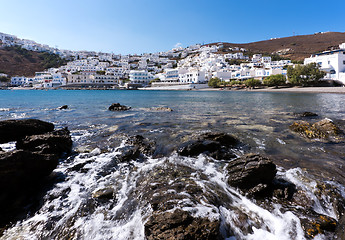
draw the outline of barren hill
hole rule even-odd
[[[294,60],[302,60],[306,57],[309,57],[311,54],[327,50],[334,49],[338,48],[338,45],[345,42],[345,33],[339,32],[327,32],[325,33],[320,33],[309,35],[302,35],[289,37],[279,38],[268,40],[244,44],[224,43],[224,46],[235,47],[235,46],[244,48],[254,53],[268,53],[270,54],[281,53],[281,55],[287,58]]]
[[[61,59],[58,55],[45,52],[39,52],[29,51],[25,49],[18,47],[7,47],[0,49],[0,73],[5,73],[11,76],[34,76],[36,72],[42,71],[45,69],[52,67],[56,67],[60,66],[66,62]]]

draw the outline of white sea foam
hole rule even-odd
[[[10,142],[2,144],[0,144],[0,148],[4,151],[7,152],[12,151],[16,149],[16,142],[14,141],[15,142]]]
[[[6,231],[1,239],[30,239],[55,238],[49,235],[53,232],[60,233],[68,226],[68,230],[75,235],[70,235],[70,239],[104,239],[145,240],[144,224],[152,213],[150,205],[141,205],[138,201],[140,195],[137,191],[138,181],[141,176],[145,176],[157,166],[162,166],[167,163],[185,166],[192,168],[191,179],[206,193],[216,195],[217,191],[222,193],[225,201],[219,206],[213,205],[202,199],[197,204],[190,199],[194,198],[187,192],[177,192],[173,189],[167,190],[167,193],[175,193],[183,197],[172,201],[177,206],[169,211],[173,211],[181,206],[182,210],[190,212],[194,217],[208,218],[212,221],[220,219],[221,223],[221,232],[228,240],[241,239],[274,239],[287,240],[293,239],[300,240],[305,239],[299,218],[290,211],[282,211],[280,205],[274,205],[273,210],[269,211],[257,205],[249,199],[243,196],[235,189],[228,186],[226,182],[227,178],[226,166],[221,161],[213,160],[202,154],[195,158],[178,156],[175,152],[171,157],[155,159],[150,158],[143,162],[139,161],[133,161],[129,163],[115,163],[114,158],[120,153],[119,149],[125,146],[124,141],[119,148],[107,153],[102,153],[97,148],[90,153],[79,154],[73,160],[62,163],[55,171],[66,173],[66,180],[58,184],[48,193],[43,207],[32,217]],[[284,172],[283,168],[279,168],[278,174],[308,192],[312,192],[316,184],[314,180],[304,181],[303,177],[308,179],[300,169],[294,169]],[[92,193],[98,190],[110,186],[114,188],[115,198],[106,203],[93,206],[90,202]],[[322,213],[330,213],[323,203],[315,204],[316,209],[320,208]],[[70,169],[80,164],[86,164],[82,167],[85,171],[71,171]],[[46,230],[45,226],[48,221],[52,224],[52,230]],[[227,236],[228,227],[235,236]],[[244,223],[239,213],[248,217]],[[325,239],[323,235],[319,235],[318,239]],[[88,215],[83,215],[83,208]],[[342,190],[345,195],[345,189]]]

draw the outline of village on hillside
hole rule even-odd
[[[45,88],[90,89],[134,89],[146,87],[167,89],[178,86],[182,89],[187,87],[200,88],[208,87],[208,82],[212,79],[217,79],[224,85],[231,82],[239,83],[249,79],[254,79],[261,81],[268,77],[277,75],[286,76],[289,66],[293,67],[298,64],[277,54],[257,53],[251,53],[246,49],[238,47],[225,47],[223,43],[210,44],[206,45],[196,44],[185,48],[177,47],[166,52],[148,53],[137,55],[125,55],[109,53],[101,53],[86,51],[78,51],[62,50],[37,43],[30,40],[20,39],[12,35],[0,33],[0,48],[18,46],[29,51],[48,52],[69,60],[66,65],[56,68],[50,68],[40,72],[36,72],[35,76],[12,76],[8,87],[32,88],[39,89]],[[345,84],[345,42],[337,49],[315,54],[304,60],[304,65],[315,63],[318,68],[324,72],[323,79],[332,80],[340,84]],[[0,73],[0,77],[9,77],[4,73]]]

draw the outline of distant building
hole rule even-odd
[[[320,69],[326,72],[325,80],[326,79],[338,80],[341,81],[344,85],[345,83],[345,43],[339,45],[340,49],[331,51],[326,51],[321,53],[315,54],[308,58],[304,59],[304,64],[315,63],[319,65]]]
[[[131,84],[135,84],[143,86],[147,86],[151,80],[155,79],[154,78],[152,74],[144,70],[131,70],[129,74],[130,85]]]
[[[179,79],[181,83],[203,83],[207,82],[206,76],[206,72],[204,71],[195,70],[191,70],[185,73],[179,74]]]

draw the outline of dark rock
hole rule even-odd
[[[296,192],[296,185],[287,181],[283,179],[274,179],[272,183],[273,183],[272,188],[273,192],[272,193],[273,197],[280,199],[291,201],[295,192]]]
[[[12,141],[16,141],[27,136],[41,134],[53,131],[54,129],[54,124],[35,119],[26,119],[24,120],[12,120],[0,121],[0,143],[6,143]]]
[[[113,103],[108,109],[111,111],[125,111],[131,109],[131,107],[129,107],[122,105],[119,103]]]
[[[27,151],[19,150],[13,150],[15,151],[0,153],[0,179],[1,177],[0,185],[0,189],[9,189],[19,187],[20,184],[25,184],[34,181],[50,174],[56,167],[58,163],[58,156],[51,154],[40,154]]]
[[[305,112],[301,113],[296,113],[295,115],[302,117],[314,117],[318,116],[318,114],[311,112]]]
[[[201,135],[200,138],[203,139],[209,140],[217,142],[223,146],[227,146],[228,147],[232,146],[236,146],[239,142],[236,138],[231,135],[223,133],[214,133],[210,132]]]
[[[121,162],[125,162],[139,158],[140,154],[138,147],[132,146],[126,146],[122,148],[121,149],[121,154],[120,154],[116,156],[119,161]]]
[[[335,238],[334,239],[340,240],[344,240],[345,238],[345,212],[344,214],[339,220],[336,230],[335,234]]]
[[[208,153],[217,151],[217,150],[221,148],[221,145],[218,143],[214,141],[208,141],[210,140],[205,141],[199,140],[192,140],[190,141],[185,143],[179,148],[178,153],[183,156],[196,156],[202,153],[208,152]]]
[[[241,189],[250,189],[260,184],[264,184],[271,185],[276,173],[276,165],[269,159],[256,154],[249,154],[230,161],[227,167],[229,177],[228,180],[228,184],[232,186],[237,187]]]
[[[216,240],[220,238],[219,221],[211,221],[206,218],[195,218],[190,215],[190,213],[178,209],[173,212],[168,212],[156,214],[152,215],[146,223],[145,226],[145,235],[148,240],[165,239],[193,240],[202,239]]]
[[[320,214],[314,213],[310,213],[307,218],[302,218],[301,221],[302,228],[303,228],[305,232],[307,237],[309,237],[314,238],[316,235],[321,234],[327,234],[327,232],[331,232],[332,233],[336,231],[337,227],[337,221],[334,219],[328,216]]]
[[[60,110],[63,110],[68,109],[68,105],[64,105],[57,108]]]
[[[107,188],[106,188],[98,190],[92,194],[93,199],[94,198],[101,199],[112,199],[114,196],[114,189],[110,187],[109,187]]]
[[[222,159],[227,160],[236,157],[229,148],[238,144],[238,140],[232,136],[227,134],[221,133],[206,133],[198,136],[196,140],[191,140],[184,143],[178,148],[178,153],[183,156],[196,156],[202,153],[204,153],[218,160]]]
[[[343,138],[339,135],[341,134],[341,130],[329,119],[324,119],[322,120],[317,122],[311,125],[311,124],[305,121],[294,122],[290,127],[291,130],[298,133],[302,136],[311,139],[335,140],[340,140]]]
[[[142,158],[146,155],[147,156],[153,156],[155,152],[156,148],[155,142],[148,139],[140,135],[135,135],[137,136],[132,136],[127,138],[126,142],[126,146],[119,149],[122,153],[116,156],[116,157],[120,162],[124,162],[137,159]]]
[[[28,136],[23,139],[18,140],[16,145],[17,149],[21,149],[44,154],[56,154],[60,155],[65,152],[70,153],[72,146],[72,142],[69,130],[66,128],[39,135]]]

